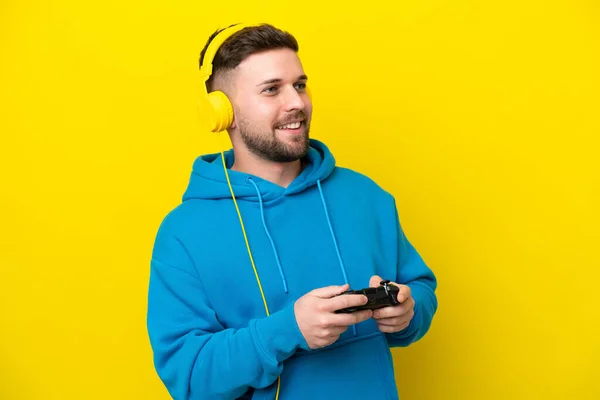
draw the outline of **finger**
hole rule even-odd
[[[371,277],[369,283],[369,287],[373,288],[376,287],[380,286],[380,282],[383,280],[380,276],[376,275],[375,275]]]
[[[359,294],[346,294],[328,299],[324,302],[323,310],[331,312],[350,307],[354,307],[363,305],[367,303],[368,299],[365,295]]]
[[[371,318],[372,318],[373,311],[371,310],[360,310],[362,311],[358,311],[351,314],[355,317],[353,324],[356,324],[367,320]]]
[[[331,324],[334,326],[341,326],[345,327],[359,323],[363,321],[367,320],[372,317],[372,310],[362,310],[351,313],[347,313],[337,314],[332,315]]]
[[[324,299],[328,299],[338,295],[348,290],[349,288],[349,284],[345,284],[340,286],[338,285],[334,285],[315,289],[311,292],[316,296]]]
[[[404,304],[399,304],[401,305],[397,305],[379,308],[373,312],[373,318],[378,319],[384,318],[397,317],[405,314],[409,309],[408,305]]]
[[[408,315],[404,315],[399,317],[388,318],[378,319],[377,322],[378,325],[389,326],[393,326],[391,327],[402,325],[402,324],[410,322],[411,317]]]
[[[378,329],[382,332],[386,333],[390,333],[402,331],[402,330],[407,328],[410,322],[406,322],[402,324],[397,326],[392,326],[382,325],[378,324]]]
[[[399,288],[399,292],[397,296],[398,302],[402,303],[411,297],[411,290],[409,286],[396,284]]]

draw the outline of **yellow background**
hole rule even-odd
[[[220,141],[199,130],[194,94],[198,54],[208,35],[218,26],[247,19],[271,22],[296,34],[316,103],[312,135],[328,143],[340,164],[365,172],[396,195],[406,233],[438,275],[440,308],[429,335],[410,348],[393,350],[401,399],[600,399],[599,181],[600,87],[600,10],[596,1],[443,1],[363,2],[352,6],[347,2],[228,1],[220,8],[215,1],[3,1],[1,5],[0,122],[0,399],[168,399],[168,395],[155,374],[145,328],[146,295],[150,253],[157,227],[165,214],[180,201],[195,156],[220,149]]]

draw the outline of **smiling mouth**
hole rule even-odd
[[[294,130],[300,128],[302,124],[302,121],[298,121],[294,122],[283,125],[276,127],[276,129],[281,130]]]

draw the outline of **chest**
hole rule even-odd
[[[365,209],[347,212],[352,206],[327,210],[320,203],[314,204],[315,199],[298,198],[265,205],[261,208],[257,202],[239,202],[244,230],[234,206],[223,201],[216,210],[219,214],[218,221],[191,240],[191,253],[200,275],[207,297],[224,325],[235,327],[243,325],[247,319],[265,316],[263,294],[271,313],[289,305],[297,299],[312,290],[321,287],[344,284],[347,280],[352,290],[368,287],[370,277],[374,274],[383,275],[382,269],[389,268],[379,218],[376,214]]]

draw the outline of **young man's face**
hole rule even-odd
[[[232,128],[237,130],[249,150],[259,156],[274,162],[288,162],[297,160],[305,155],[308,150],[309,129],[312,112],[312,104],[305,89],[307,79],[297,54],[292,50],[287,48],[268,51],[252,55],[244,60],[237,68],[234,77],[233,96],[232,101],[234,108],[234,121]]]

